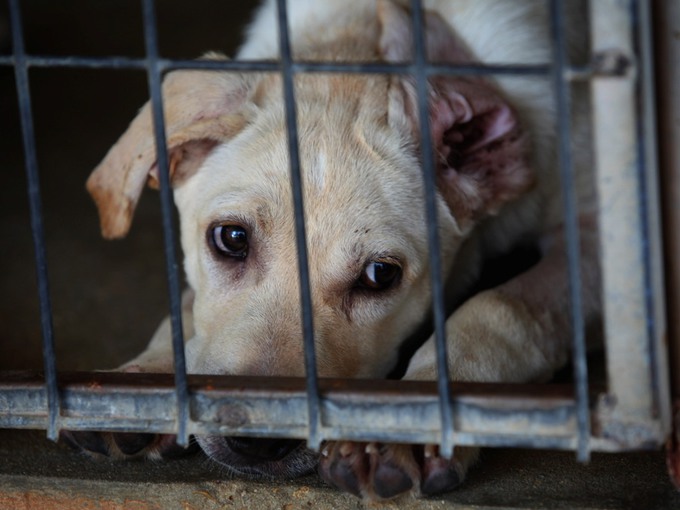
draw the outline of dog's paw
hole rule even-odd
[[[464,448],[456,449],[454,457],[450,460],[439,456],[438,448],[432,445],[422,446],[370,443],[336,442],[324,445],[319,466],[320,475],[331,485],[369,501],[377,501],[391,499],[402,495],[427,496],[452,490],[462,482],[469,466],[476,459],[478,450],[473,448]]]
[[[96,456],[104,456],[119,459],[148,458],[156,460],[176,458],[197,451],[198,447],[193,440],[187,449],[176,444],[176,436],[167,434],[129,433],[111,433],[87,431],[61,431],[60,436],[60,441],[77,450]]]

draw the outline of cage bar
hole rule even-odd
[[[13,53],[15,64],[15,77],[18,97],[24,149],[32,235],[34,246],[42,338],[43,360],[45,374],[44,381],[47,397],[45,403],[48,409],[47,438],[56,441],[58,437],[60,408],[52,314],[49,286],[42,206],[30,92],[21,13],[18,0],[11,0],[9,4],[12,30]]]
[[[456,420],[455,441],[460,445],[542,446],[561,449],[573,449],[576,429],[575,406],[571,385],[516,385],[465,383],[451,383]],[[440,400],[437,382],[380,380],[353,380],[325,378],[319,380],[325,439],[414,443],[438,443],[441,435]],[[307,438],[307,382],[302,378],[277,378],[188,375],[191,391],[189,396],[194,416],[188,431],[193,434],[205,434]],[[175,429],[174,380],[172,374],[129,374],[110,372],[93,373],[61,373],[64,406],[62,419],[64,428],[123,432],[143,430],[158,433],[173,433]],[[0,394],[12,403],[10,407],[0,406],[0,427],[37,428],[44,426],[47,419],[43,404],[46,396],[39,374],[22,372],[8,372],[0,383]]]
[[[577,459],[583,462],[589,460],[590,421],[588,395],[588,374],[585,343],[585,329],[583,313],[580,262],[580,248],[577,206],[575,192],[574,174],[571,153],[572,148],[571,129],[571,110],[570,87],[568,77],[565,73],[568,63],[562,0],[550,0],[550,15],[553,50],[553,82],[558,124],[558,155],[564,214],[564,223],[567,242],[567,252],[570,300],[571,306],[572,348],[578,423]]]
[[[52,56],[24,55],[28,67],[45,67],[108,69],[146,69],[147,65],[146,59],[115,56],[108,57]],[[549,65],[523,64],[478,64],[474,63],[456,64],[437,64],[429,63],[425,69],[426,73],[444,76],[451,75],[510,75],[539,76],[548,75],[551,71]],[[372,62],[360,63],[294,61],[289,64],[294,73],[349,73],[416,74],[416,69],[413,64],[383,63]],[[198,60],[166,59],[159,57],[157,61],[159,67],[163,72],[179,69],[241,71],[280,72],[281,66],[279,62],[250,60]],[[590,75],[591,69],[574,68],[571,73],[587,80]],[[13,66],[15,61],[13,57],[0,55],[0,66]]]
[[[173,222],[173,199],[170,180],[161,81],[161,73],[158,63],[157,31],[153,0],[143,0],[143,12],[145,43],[147,59],[147,72],[149,91],[151,101],[158,167],[164,238],[164,251],[166,259],[167,275],[172,331],[172,341],[174,357],[174,369],[175,379],[177,443],[182,446],[189,446],[189,435],[187,431],[187,423],[189,419],[189,405],[181,307],[181,290],[178,273],[179,269],[175,252],[176,238]]]
[[[416,59],[407,64],[293,62],[284,0],[278,0],[281,62],[163,60],[158,53],[153,0],[143,0],[146,59],[119,57],[100,58],[35,56],[25,54],[18,0],[9,0],[14,54],[0,57],[0,65],[14,65],[24,139],[43,328],[45,375],[3,372],[0,376],[0,427],[48,429],[48,437],[56,438],[58,429],[177,433],[181,442],[190,434],[261,435],[306,439],[313,449],[324,439],[441,444],[445,455],[456,445],[521,446],[578,450],[581,460],[592,450],[653,447],[664,441],[669,427],[670,403],[666,367],[660,261],[652,102],[649,3],[632,0],[596,0],[590,2],[592,40],[596,56],[615,54],[620,65],[607,66],[608,59],[596,59],[592,67],[573,67],[566,60],[559,0],[551,0],[555,62],[542,65],[428,64],[423,46],[421,1],[413,0]],[[427,112],[427,77],[435,75],[500,75],[553,76],[560,117],[560,158],[564,183],[570,183],[569,81],[592,79],[598,189],[602,203],[600,218],[609,388],[588,387],[583,347],[578,267],[578,237],[572,191],[565,191],[573,317],[576,386],[545,386],[448,383],[446,356],[439,352],[439,382],[318,380],[316,369],[295,107],[294,76],[301,72],[382,73],[414,75],[417,82],[425,169],[433,167]],[[291,164],[291,182],[294,198],[307,379],[186,376],[181,321],[181,312],[161,90],[161,74],[172,69],[282,72]],[[175,375],[119,374],[60,374],[58,388],[28,76],[28,67],[147,69],[157,145],[176,369]],[[435,320],[440,351],[446,351],[443,309],[438,306],[438,239],[435,226],[430,225]],[[426,171],[427,202],[433,201],[431,174]],[[591,414],[587,405],[599,401]],[[428,203],[428,218],[436,210]]]
[[[669,413],[668,376],[666,372],[663,320],[657,311],[663,310],[662,291],[660,287],[660,252],[654,250],[659,246],[656,171],[654,162],[647,156],[643,138],[645,131],[653,128],[647,115],[641,117],[640,108],[648,107],[651,93],[644,68],[648,54],[636,52],[634,27],[640,28],[639,9],[645,9],[645,2],[606,0],[590,3],[592,45],[594,53],[617,52],[620,58],[630,64],[624,76],[593,78],[591,87],[597,187],[599,198],[600,250],[603,284],[603,304],[609,392],[599,403],[598,412],[601,416],[602,434],[618,438],[622,447],[635,443],[640,434],[655,435],[660,439],[666,436],[670,422]],[[644,47],[649,44],[648,34],[641,33],[638,43]]]
[[[307,390],[307,411],[308,423],[307,444],[310,449],[318,450],[322,439],[320,430],[322,426],[314,338],[312,304],[307,251],[303,196],[299,153],[294,82],[294,75],[291,64],[292,58],[289,38],[286,0],[277,0],[277,4],[281,70],[284,96],[290,165],[290,174],[294,205],[295,223],[302,316],[305,371]]]
[[[450,376],[448,364],[445,305],[441,261],[441,252],[436,205],[436,165],[434,159],[434,150],[431,134],[429,116],[429,87],[425,70],[427,65],[426,42],[423,32],[424,22],[421,0],[412,0],[411,5],[414,36],[414,57],[419,126],[421,142],[427,225],[427,234],[430,262],[430,276],[432,288],[432,300],[437,358],[437,385],[439,392],[439,407],[441,423],[440,452],[445,457],[452,457],[454,448],[453,433],[454,416],[449,383]]]

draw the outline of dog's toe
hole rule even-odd
[[[390,499],[413,490],[417,484],[419,473],[409,446],[380,446],[372,444],[365,448],[371,459],[371,478],[373,491],[379,499]]]
[[[199,448],[195,442],[190,443],[189,447],[185,448],[176,444],[176,435],[166,434],[136,433],[115,433],[84,431],[61,431],[60,436],[61,442],[75,449],[97,456],[101,455],[123,460],[133,458],[172,459],[196,452]]]
[[[339,443],[329,443],[322,448],[322,457],[319,464],[319,472],[322,478],[339,489],[358,496],[362,496],[362,489],[365,485],[368,478],[369,467],[368,460],[364,453],[365,445],[358,443],[343,442]]]
[[[477,449],[467,448],[457,448],[455,456],[451,459],[441,457],[436,446],[426,446],[389,444],[340,442],[327,444],[323,449],[319,467],[321,476],[333,486],[361,497],[368,501],[378,501],[392,499],[407,494],[428,496],[452,490],[460,484],[464,478],[467,467],[473,463],[477,456]]]
[[[450,491],[456,487],[463,481],[464,471],[462,464],[456,458],[448,459],[438,456],[436,447],[426,445],[422,470],[421,493],[424,495],[432,495]]]

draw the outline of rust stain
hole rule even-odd
[[[309,494],[310,490],[311,489],[307,486],[302,486],[293,492],[293,497],[297,498],[301,498]]]
[[[55,510],[71,510],[75,509],[82,510],[161,510],[161,506],[154,503],[131,499],[120,501],[73,496],[73,495],[49,493],[51,491],[27,491],[29,492],[0,493],[0,508],[16,510],[40,510],[44,509]]]
[[[201,496],[214,502],[219,503],[219,501],[216,496],[212,493],[206,490],[194,490],[193,493],[197,495]]]

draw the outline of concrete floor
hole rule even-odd
[[[144,461],[123,463],[106,460],[94,460],[47,441],[40,432],[0,431],[0,508],[25,508],[15,502],[30,501],[39,509],[39,501],[52,508],[76,508],[75,500],[86,508],[137,508],[133,503],[147,505],[140,508],[183,509],[251,508],[256,509],[354,509],[364,507],[358,499],[331,489],[314,476],[297,480],[272,483],[231,479],[201,454],[183,459],[159,463]],[[663,456],[658,453],[595,454],[588,465],[577,464],[572,453],[517,450],[485,450],[479,465],[472,470],[466,482],[457,490],[442,497],[423,500],[404,499],[384,504],[378,508],[402,508],[432,510],[445,508],[474,509],[496,508],[672,510],[680,508],[680,495],[671,486],[666,476]]]
[[[58,367],[62,370],[110,369],[138,353],[166,312],[165,275],[158,199],[154,192],[145,193],[130,236],[120,243],[100,240],[95,209],[84,189],[84,180],[145,100],[146,86],[143,72],[33,69],[30,76],[44,207]],[[357,499],[334,492],[314,477],[276,484],[232,480],[201,455],[169,463],[93,461],[47,441],[42,432],[0,431],[0,508],[361,508]],[[571,453],[499,450],[487,450],[463,487],[445,498],[385,504],[385,508],[598,508],[663,509],[680,508],[680,496],[671,486],[666,475],[663,452],[596,455],[588,466],[577,465]],[[0,68],[0,166],[3,178],[0,194],[0,301],[0,370],[41,368],[40,332],[21,143],[13,75],[10,68]],[[59,55],[143,55],[140,14],[137,0],[111,2],[30,0],[23,2],[27,47],[31,53]],[[185,12],[182,2],[157,2],[162,54],[169,57],[193,57],[213,48],[232,52],[249,7],[247,3],[193,0],[191,12]],[[0,10],[0,51],[9,51],[1,29],[7,14]]]

